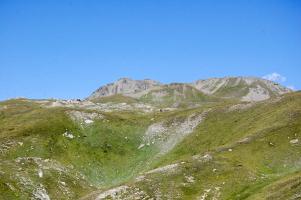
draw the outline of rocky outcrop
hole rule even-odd
[[[263,79],[255,77],[227,77],[223,78],[212,78],[203,80],[199,80],[191,84],[196,88],[205,94],[217,96],[223,98],[234,98],[239,99],[243,101],[260,101],[268,99],[272,97],[278,96],[285,93],[291,92],[291,90],[285,87],[278,84],[278,83]]]
[[[120,94],[127,96],[135,97],[139,97],[139,93],[143,94],[143,92],[153,88],[157,86],[162,85],[158,82],[153,80],[148,79],[142,80],[135,80],[128,78],[122,78],[113,83],[111,83],[101,87],[94,92],[92,94],[88,99],[93,99],[101,97],[109,96],[113,95]]]

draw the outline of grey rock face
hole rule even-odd
[[[213,78],[201,80],[199,80],[192,84],[194,87],[206,94],[213,94],[223,87],[232,87],[239,86],[239,85],[243,87],[250,86],[255,86],[259,84],[263,84],[264,85],[270,90],[276,93],[281,94],[286,93],[291,91],[291,90],[276,83],[271,81],[255,77],[226,77],[224,78]]]
[[[243,101],[260,101],[268,99],[274,96],[277,96],[286,93],[291,92],[291,90],[276,83],[271,81],[255,77],[226,77],[224,78],[212,78],[203,80],[199,80],[191,84],[196,88],[202,92],[209,95],[219,95],[220,97],[231,98],[239,98]],[[225,96],[221,96],[220,92]],[[226,89],[229,92],[225,92]]]
[[[113,83],[111,83],[101,87],[94,92],[92,94],[88,99],[92,99],[100,97],[110,96],[112,95],[121,94],[127,96],[135,96],[135,94],[148,90],[157,86],[162,85],[158,82],[153,80],[148,79],[142,80],[135,80],[128,78],[122,78]]]

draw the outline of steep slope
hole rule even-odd
[[[267,101],[249,106],[220,106],[213,108],[194,132],[187,137],[170,152],[162,157],[159,161],[155,161],[152,170],[142,173],[135,179],[125,184],[109,190],[103,190],[98,193],[93,193],[85,199],[203,199],[298,199],[300,195],[300,176],[301,168],[300,164],[301,148],[300,144],[301,130],[301,93],[292,93],[274,101]]]

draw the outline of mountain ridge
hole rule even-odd
[[[147,94],[155,90],[161,90],[165,87],[172,86],[177,84],[179,85],[190,86],[196,89],[205,95],[212,96],[216,96],[222,98],[234,98],[239,99],[242,101],[260,101],[268,99],[272,97],[278,96],[285,93],[292,92],[292,90],[283,86],[278,83],[264,79],[255,77],[244,77],[240,76],[238,77],[229,77],[217,78],[201,79],[196,81],[192,83],[173,83],[163,84],[157,81],[149,79],[140,80],[136,80],[129,78],[122,78],[112,83],[107,84],[99,88],[90,95],[87,99],[90,100],[103,97],[107,97],[115,95],[122,95],[138,99]]]

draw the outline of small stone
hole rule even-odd
[[[192,183],[196,181],[195,180],[193,176],[185,176],[186,180],[188,183]]]
[[[141,145],[137,148],[139,149],[143,148],[145,145],[146,144],[139,144]]]
[[[296,144],[300,141],[298,139],[294,139],[289,141],[291,142],[289,143],[294,144]]]
[[[86,124],[90,124],[94,122],[93,120],[87,119],[84,121]]]
[[[63,133],[63,136],[68,138],[73,139],[74,137],[74,136],[71,132],[65,131],[67,132]]]
[[[221,188],[222,187],[215,187],[215,190],[219,191]]]
[[[43,176],[43,172],[40,168],[38,171],[38,175],[41,179]]]

